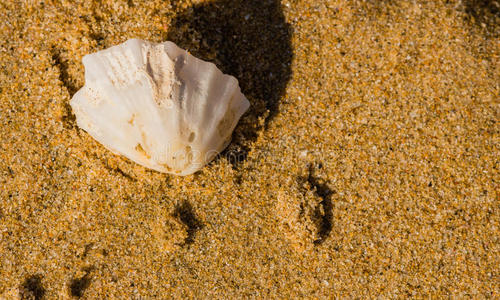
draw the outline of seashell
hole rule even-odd
[[[137,163],[157,171],[179,175],[189,175],[202,168],[227,146],[231,139],[231,135],[239,119],[249,107],[249,102],[241,92],[236,78],[222,73],[214,64],[198,59],[169,41],[157,44],[137,39],[132,39],[102,51],[84,56],[82,61],[85,67],[85,84],[71,99],[70,104],[76,116],[77,125],[114,153],[123,155]]]

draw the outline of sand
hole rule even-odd
[[[7,1],[0,4],[0,299],[68,299],[253,298],[390,298],[421,297],[500,298],[499,167],[500,19],[498,1],[333,1],[296,0],[60,1]],[[76,125],[68,100],[85,83],[81,56],[122,42],[130,38],[141,38],[156,42],[171,40],[203,59],[216,63],[223,71],[237,77],[252,106],[240,122],[228,150],[195,175],[180,177],[154,172],[109,152]]]

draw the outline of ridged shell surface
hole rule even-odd
[[[77,124],[108,149],[124,156],[146,167],[162,172],[180,175],[189,175],[200,169],[210,161],[230,143],[232,133],[240,117],[249,107],[249,102],[241,92],[236,78],[224,74],[212,63],[198,59],[169,41],[157,44],[137,39],[132,39],[118,45],[83,57],[85,69],[85,84],[73,97],[70,103],[76,116]]]

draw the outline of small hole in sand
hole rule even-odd
[[[191,132],[188,139],[189,142],[193,142],[195,138],[195,133],[193,132]]]

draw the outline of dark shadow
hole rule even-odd
[[[487,34],[497,38],[500,33],[500,0],[464,0],[465,12],[472,22],[481,28],[483,28]]]
[[[44,299],[45,291],[45,289],[42,284],[42,276],[40,275],[34,275],[27,277],[20,287],[19,290],[19,295],[20,299],[30,299],[39,300]]]
[[[92,279],[90,272],[91,272],[93,268],[92,267],[88,267],[84,269],[85,274],[82,277],[78,278],[74,278],[70,281],[69,286],[69,288],[71,296],[79,298],[82,297],[86,289],[90,286]]]
[[[78,90],[78,88],[73,77],[69,73],[69,62],[63,59],[62,51],[53,46],[51,49],[52,65],[59,69],[59,79],[68,92],[71,99]],[[71,129],[76,127],[76,118],[72,111],[72,109],[69,102],[64,102],[64,113],[62,117],[63,126],[67,129]]]
[[[229,146],[221,152],[217,154],[211,163],[217,162],[221,159],[225,159],[231,164],[233,169],[237,170],[239,165],[247,159],[249,148],[245,147],[241,143],[235,143],[233,139]]]
[[[317,196],[321,198],[320,206],[323,208],[323,215],[320,216],[319,210],[318,213],[318,217],[321,218],[321,225],[319,229],[319,239],[314,242],[316,244],[321,244],[329,235],[332,229],[333,223],[333,207],[331,197],[334,192],[329,188],[327,184],[317,177],[315,176],[315,166],[312,163],[309,167],[309,173],[307,178],[305,178]],[[320,162],[316,167],[316,168],[321,169],[322,165]]]
[[[77,92],[78,88],[75,83],[73,77],[69,73],[69,61],[64,59],[61,51],[53,46],[51,49],[51,56],[53,61],[53,65],[59,69],[59,78],[63,85],[67,90],[71,98]]]
[[[193,243],[194,239],[195,233],[203,227],[202,223],[198,220],[196,216],[190,203],[185,201],[175,206],[173,216],[178,219],[184,224],[188,227],[187,232],[187,236],[184,243],[188,245]]]
[[[257,138],[257,133],[262,127],[257,125],[259,116],[265,118],[264,127],[275,117],[279,110],[279,102],[284,93],[291,74],[292,51],[291,40],[292,28],[286,21],[282,11],[280,1],[276,0],[217,0],[212,2],[196,5],[184,10],[174,7],[177,11],[177,16],[171,23],[165,39],[172,41],[198,58],[215,63],[225,73],[235,76],[238,80],[242,91],[251,103],[250,109],[242,118],[233,135],[233,143],[240,152],[248,152],[251,143]]]

